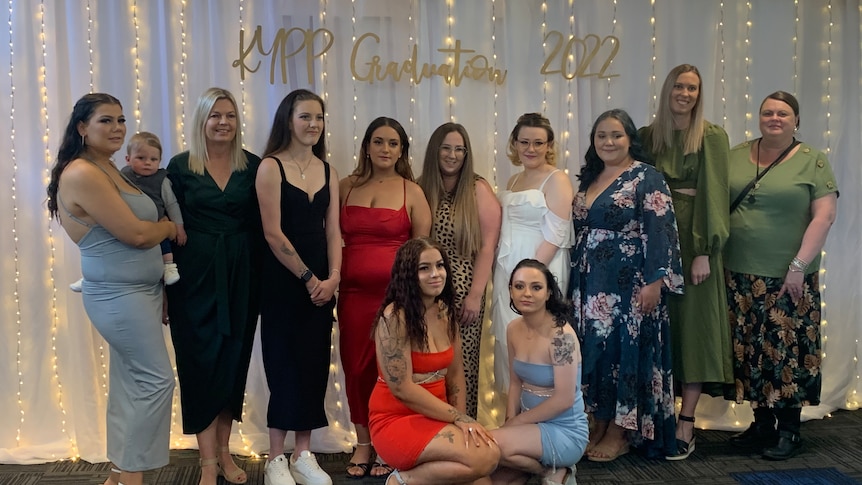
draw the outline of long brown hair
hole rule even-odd
[[[425,310],[418,278],[418,268],[421,255],[427,249],[437,249],[440,253],[447,273],[443,291],[434,301],[443,303],[448,319],[448,333],[450,340],[454,341],[459,331],[454,312],[454,295],[451,266],[445,251],[437,241],[426,237],[419,237],[407,241],[397,251],[385,297],[377,313],[372,330],[373,335],[384,316],[384,310],[391,303],[394,317],[403,311],[406,334],[413,350],[428,351],[427,326],[424,318]]]
[[[472,149],[467,131],[461,124],[448,122],[440,126],[432,133],[427,146],[421,175],[418,182],[424,193],[433,213],[435,214],[441,199],[446,196],[443,181],[439,168],[439,159],[440,147],[448,133],[457,132],[463,139],[466,152],[458,179],[455,186],[452,204],[452,212],[456,252],[471,259],[481,250],[482,238],[475,188],[478,176],[474,173]],[[431,237],[438,240],[435,225],[432,225]]]
[[[398,121],[387,117],[378,117],[370,123],[366,131],[361,144],[357,166],[351,175],[356,177],[353,186],[358,186],[362,185],[370,179],[373,171],[373,167],[368,154],[368,146],[375,130],[383,126],[387,126],[393,128],[397,133],[399,137],[402,151],[401,156],[396,162],[395,167],[395,171],[402,177],[413,183],[414,178],[411,166],[409,160],[409,140],[405,130]]]
[[[672,69],[668,74],[662,87],[658,110],[655,120],[652,124],[653,128],[652,145],[648,150],[657,155],[670,149],[673,145],[675,127],[672,113],[670,107],[670,98],[677,79],[682,73],[693,72],[698,78],[698,96],[692,109],[690,123],[684,133],[683,154],[697,153],[702,147],[704,130],[702,78],[697,67],[689,64],[682,64]]]
[[[292,140],[292,120],[296,105],[301,101],[315,101],[320,104],[321,112],[325,113],[324,103],[321,97],[307,89],[298,89],[291,92],[282,100],[275,113],[269,137],[264,152],[263,158],[268,157],[289,147]],[[321,133],[317,143],[312,148],[313,154],[322,161],[326,161],[325,132],[325,123],[321,128]]]

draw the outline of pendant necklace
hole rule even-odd
[[[300,172],[300,175],[302,180],[306,180],[306,177],[305,172],[309,167],[313,157],[313,153],[312,155],[308,160],[306,164],[305,169],[302,168],[299,163],[291,153],[291,160],[295,163],[297,167]]]

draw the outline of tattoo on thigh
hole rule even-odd
[[[443,430],[437,434],[434,438],[442,438],[448,440],[450,444],[454,444],[454,433],[451,431],[447,430]]]

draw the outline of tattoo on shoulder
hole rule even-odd
[[[552,360],[554,365],[561,365],[572,364],[574,360],[575,343],[573,335],[563,332],[561,328],[557,335],[552,339],[553,351]]]
[[[454,441],[454,433],[451,431],[445,429],[440,431],[436,436],[435,434],[435,438],[442,438],[448,440],[450,444],[455,442]]]

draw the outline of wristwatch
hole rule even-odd
[[[300,278],[303,282],[307,282],[311,280],[313,276],[314,276],[312,271],[310,269],[306,268],[300,276]]]

